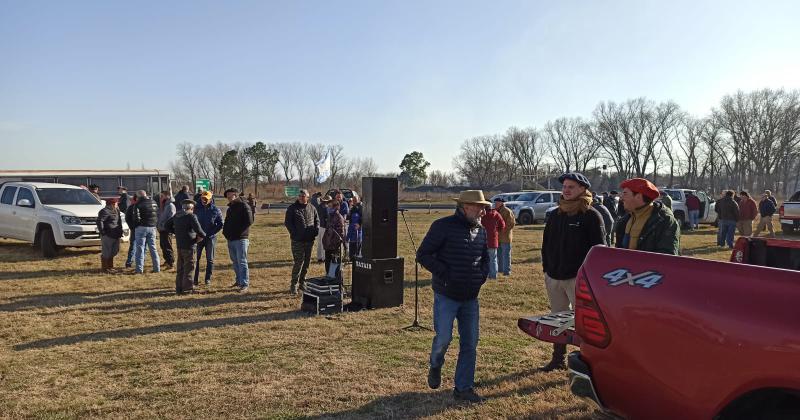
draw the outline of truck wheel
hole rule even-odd
[[[794,225],[792,224],[788,224],[782,223],[781,225],[782,231],[784,235],[790,235],[794,233]]]
[[[58,252],[58,247],[55,241],[52,230],[49,228],[44,228],[40,230],[39,241],[42,253],[45,258],[55,258]]]
[[[533,215],[529,212],[525,212],[521,213],[519,220],[521,225],[533,224]]]

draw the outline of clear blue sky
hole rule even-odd
[[[768,87],[800,88],[800,2],[794,1],[434,1],[58,1],[0,0],[0,169],[123,168],[127,165],[166,168],[178,142],[203,144],[221,141],[304,141],[342,144],[349,154],[374,157],[381,171],[395,171],[404,153],[420,149],[435,169],[448,170],[460,144],[467,137],[504,132],[509,126],[539,126],[559,116],[588,116],[598,102],[645,96],[657,100],[673,99],[693,114],[705,114],[725,93]]]

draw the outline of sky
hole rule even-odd
[[[298,141],[342,145],[347,156],[373,158],[382,172],[396,171],[405,153],[421,151],[434,169],[450,171],[461,142],[473,136],[503,133],[509,126],[538,127],[558,117],[588,117],[600,101],[619,101],[642,96],[658,101],[673,100],[693,115],[706,115],[726,94],[763,88],[800,89],[800,2],[794,1],[464,1],[201,1],[88,1],[0,0],[0,169],[82,169],[167,168],[179,143]]]

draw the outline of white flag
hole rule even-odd
[[[317,171],[317,183],[321,184],[325,182],[329,178],[331,174],[331,166],[328,152],[321,160],[315,163]]]

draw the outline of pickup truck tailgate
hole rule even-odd
[[[578,346],[582,343],[580,338],[575,332],[574,325],[574,311],[564,311],[555,313],[535,316],[523,317],[518,320],[518,326],[522,331],[531,336],[540,340],[552,343],[565,344],[569,344]]]

